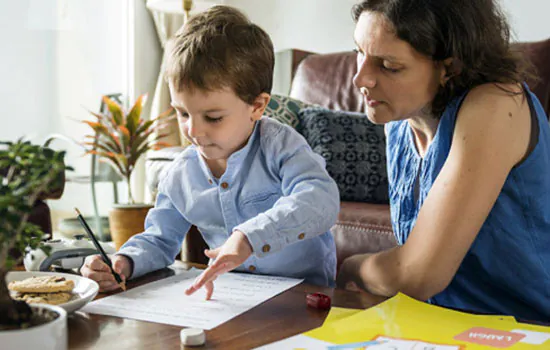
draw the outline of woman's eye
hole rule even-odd
[[[382,68],[384,70],[392,73],[396,73],[400,71],[400,69],[388,67],[383,65]]]

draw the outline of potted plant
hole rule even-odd
[[[57,152],[45,147],[34,145],[27,141],[20,140],[16,142],[0,142],[0,335],[1,347],[25,349],[40,345],[41,349],[67,348],[66,312],[61,307],[45,305],[30,306],[23,301],[12,300],[6,284],[6,276],[9,270],[22,262],[26,248],[41,248],[43,233],[39,227],[29,222],[29,218],[34,205],[39,196],[61,186],[60,181],[64,181],[64,171],[71,168],[65,166],[63,159],[66,152]]]
[[[99,113],[89,112],[95,117],[96,121],[82,121],[92,129],[93,133],[85,136],[87,140],[82,143],[86,150],[86,154],[96,154],[103,161],[111,165],[126,183],[128,191],[128,203],[115,205],[109,213],[109,224],[111,235],[117,249],[133,235],[143,231],[145,217],[152,204],[136,203],[130,185],[131,176],[140,157],[150,150],[156,150],[170,145],[159,140],[170,134],[162,132],[171,120],[175,118],[172,107],[152,120],[143,120],[142,115],[143,108],[148,94],[142,94],[135,102],[129,111],[125,111],[122,106],[107,96],[103,96],[103,101],[107,107],[106,113]]]

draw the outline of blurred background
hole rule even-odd
[[[15,140],[21,137],[40,143],[55,133],[79,140],[88,130],[79,120],[91,119],[88,110],[99,111],[101,95],[119,93],[132,102],[140,94],[149,92],[149,101],[145,113],[149,113],[161,64],[163,27],[158,24],[164,12],[183,19],[182,0],[0,0],[0,42],[4,44],[0,58],[0,140]],[[275,46],[277,60],[274,81],[274,93],[287,94],[290,83],[290,66],[288,50],[292,48],[321,53],[353,50],[353,23],[350,10],[356,0],[209,0],[194,2],[193,14],[214,4],[230,5],[241,9],[257,24],[264,28],[271,36]],[[73,208],[78,206],[83,213],[92,213],[92,203],[89,183],[85,180],[90,174],[90,160],[77,145],[65,140],[57,140],[52,143],[53,148],[67,150],[66,163],[76,168],[70,176],[84,181],[68,181],[62,199],[49,201],[55,228],[61,218],[73,216]],[[501,4],[508,16],[514,33],[514,41],[535,41],[550,38],[550,26],[547,19],[550,8],[550,0],[502,0]],[[101,215],[106,215],[114,200],[112,183],[97,183],[98,208]],[[133,192],[138,201],[147,201],[143,167],[140,163],[132,181]],[[125,189],[119,187],[118,192],[124,201]],[[117,186],[125,186],[121,181]]]

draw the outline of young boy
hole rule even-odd
[[[191,294],[205,285],[207,300],[212,296],[214,278],[231,270],[301,278],[316,285],[334,285],[336,262],[335,244],[329,230],[335,222],[339,209],[339,193],[335,183],[326,172],[323,159],[312,151],[303,138],[294,130],[262,115],[270,98],[274,63],[273,45],[268,35],[236,9],[224,6],[216,6],[191,18],[170,42],[165,74],[169,85],[173,106],[176,110],[182,132],[191,144],[170,166],[160,183],[155,207],[149,211],[145,224],[145,231],[129,240],[113,258],[114,269],[125,278],[136,277],[172,264],[191,225],[198,227],[210,249],[204,252],[213,262],[195,281],[186,293]],[[118,288],[112,274],[97,255],[87,259],[81,270],[82,274],[97,281],[104,292]]]

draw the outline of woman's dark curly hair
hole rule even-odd
[[[384,15],[394,27],[396,36],[409,44],[419,52],[439,62],[452,57],[457,64],[458,70],[438,92],[431,105],[433,116],[440,117],[448,102],[454,97],[468,90],[485,83],[521,83],[531,74],[527,73],[530,64],[517,52],[510,47],[510,29],[505,17],[495,0],[365,0],[355,4],[351,12],[356,23],[363,11],[372,11]]]

